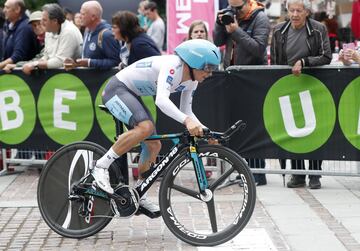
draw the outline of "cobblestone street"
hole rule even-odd
[[[38,170],[30,168],[19,174],[0,176],[0,250],[135,250],[258,250],[360,250],[360,178],[341,178],[323,177],[324,188],[320,190],[298,189],[287,189],[282,186],[282,178],[278,175],[268,175],[269,184],[258,188],[258,198],[253,216],[244,230],[232,240],[222,245],[213,248],[193,247],[177,239],[167,228],[161,218],[151,219],[144,216],[136,216],[126,219],[113,219],[108,226],[94,236],[80,240],[61,237],[50,229],[42,219],[36,201],[36,191],[39,174]],[[158,188],[158,184],[149,193],[150,198],[155,202]]]

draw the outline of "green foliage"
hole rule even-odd
[[[25,0],[26,7],[31,11],[36,10],[40,10],[43,5],[49,3],[57,3],[57,0]],[[3,7],[6,0],[0,0],[0,6]]]

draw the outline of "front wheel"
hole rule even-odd
[[[253,212],[256,199],[256,188],[252,174],[246,163],[238,154],[231,150],[222,146],[212,145],[206,145],[198,147],[199,155],[206,169],[206,163],[216,163],[217,170],[208,181],[209,185],[206,195],[200,195],[194,168],[189,155],[185,152],[170,165],[165,177],[162,181],[159,194],[159,202],[163,219],[165,223],[172,233],[183,241],[195,246],[212,246],[221,244],[235,237],[247,224]],[[210,158],[213,161],[206,161]]]
[[[61,148],[52,156],[43,169],[39,179],[37,195],[39,209],[42,216],[49,227],[59,234],[65,237],[76,238],[82,238],[90,236],[96,233],[105,227],[110,221],[113,215],[109,205],[109,200],[90,195],[82,196],[78,199],[69,200],[73,185],[79,182],[79,180],[90,172],[89,168],[93,160],[99,159],[107,152],[103,147],[91,142],[77,142],[65,146]],[[90,188],[93,180],[91,175],[84,181]],[[110,170],[110,177],[115,178],[113,165]]]

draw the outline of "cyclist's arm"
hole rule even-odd
[[[171,84],[167,80],[171,69],[175,69],[175,66],[171,65],[171,62],[168,66],[164,67],[160,70],[158,79],[157,84],[157,88],[155,104],[163,113],[177,121],[183,124],[184,124],[187,115],[181,111],[179,109],[170,99],[170,94]]]
[[[170,91],[166,90],[159,91],[159,87],[158,86],[157,93],[155,103],[163,113],[177,121],[183,124],[187,116],[187,115],[180,111],[173,102],[169,99],[170,93]]]
[[[191,90],[188,90],[182,91],[181,95],[180,104],[180,110],[183,112],[198,123],[203,127],[205,127],[199,120],[193,112],[192,109],[192,104],[193,96],[195,89]],[[195,87],[196,89],[196,86]]]

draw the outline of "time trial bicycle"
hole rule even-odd
[[[132,186],[126,185],[120,171],[119,162],[115,161],[110,168],[110,182],[114,189],[114,194],[108,194],[97,187],[91,174],[94,162],[105,154],[106,150],[101,146],[92,142],[77,142],[61,147],[48,161],[44,167],[39,179],[37,195],[39,208],[42,216],[49,227],[61,236],[73,238],[84,238],[95,234],[101,230],[115,217],[128,217],[141,213],[153,218],[159,217],[139,206],[139,200],[154,183],[159,176],[165,174],[160,182],[159,203],[162,218],[169,229],[176,237],[189,244],[199,246],[212,246],[221,244],[235,237],[247,224],[253,212],[256,199],[256,188],[252,174],[244,159],[235,152],[224,145],[237,130],[245,127],[245,123],[238,121],[226,131],[222,133],[206,130],[203,137],[194,137],[187,132],[152,136],[146,140],[172,140],[174,144],[169,151],[152,169],[149,175],[142,182]],[[209,179],[206,177],[205,170],[209,157],[220,171]],[[207,139],[216,139],[220,144],[207,144]]]

